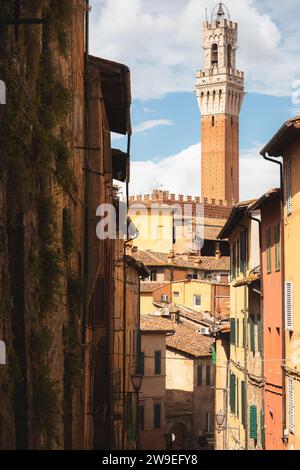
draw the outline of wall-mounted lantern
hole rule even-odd
[[[1,80],[0,81],[0,105],[2,105],[6,104],[6,87],[5,83]]]
[[[6,365],[6,346],[4,341],[0,340],[0,365]]]

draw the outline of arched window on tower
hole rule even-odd
[[[229,68],[232,68],[232,47],[229,43],[227,50],[227,64]]]
[[[218,46],[215,42],[212,46],[211,53],[211,63],[212,67],[217,66],[218,66]]]
[[[212,116],[212,127],[215,127],[215,116]]]

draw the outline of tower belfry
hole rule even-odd
[[[206,21],[203,26],[203,46],[205,53],[205,70],[196,73],[196,93],[202,117],[202,175],[201,194],[203,198],[227,201],[231,204],[239,201],[239,116],[244,96],[244,73],[236,70],[236,53],[238,46],[238,24],[231,21],[228,10],[223,3],[219,3],[212,12],[211,22]]]

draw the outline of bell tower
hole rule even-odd
[[[203,46],[205,53],[205,70],[196,73],[196,93],[202,117],[202,174],[201,197],[204,198],[227,201],[232,205],[239,200],[239,116],[244,96],[244,73],[236,70],[236,53],[238,46],[238,24],[231,21],[229,13],[224,3],[219,3],[214,9],[210,22],[206,21],[203,27]]]

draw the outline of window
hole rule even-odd
[[[240,414],[239,405],[239,380],[237,377],[236,382],[236,412],[238,419],[239,417],[239,412]]]
[[[145,407],[144,405],[140,405],[139,408],[139,427],[140,431],[144,431],[145,425]]]
[[[161,427],[161,404],[155,404],[154,407],[154,428],[157,429]]]
[[[168,295],[164,294],[162,294],[161,298],[161,302],[167,303],[168,301]]]
[[[293,293],[293,283],[291,282],[286,282],[285,285],[285,321],[286,329],[293,331],[294,325],[294,320]]]
[[[271,229],[269,226],[266,230],[266,246],[267,264],[267,272],[268,274],[271,273]]]
[[[292,189],[291,170],[291,162],[290,160],[285,163],[285,191],[286,207],[287,213],[289,216],[292,212]]]
[[[232,66],[232,46],[230,45],[228,45],[227,52],[227,62],[228,68],[231,68]]]
[[[246,267],[246,254],[247,242],[246,244],[247,237],[247,233],[244,229],[241,233],[240,238],[240,269],[241,273],[245,273]]]
[[[236,322],[236,346],[239,346],[239,339],[240,335],[239,326],[239,319],[237,319]]]
[[[202,301],[201,295],[194,295],[194,307],[201,307]]]
[[[140,374],[144,376],[145,372],[145,353],[143,352],[141,352],[139,357],[139,361],[138,368]]]
[[[236,337],[236,330],[235,328],[236,324],[235,319],[231,318],[230,323],[230,343],[231,345],[235,345]]]
[[[281,268],[280,257],[281,257],[280,250],[280,224],[278,224],[274,226],[274,235],[275,253],[275,266],[276,272],[279,272]]]
[[[209,433],[211,432],[211,415],[210,413],[206,413],[205,416],[205,428],[204,432],[208,434]]]
[[[161,373],[161,351],[155,351],[155,375],[160,375]]]
[[[211,385],[211,370],[210,366],[206,366],[206,385],[209,386]]]
[[[157,271],[151,271],[150,277],[150,281],[155,282],[157,281]]]
[[[231,255],[231,261],[232,267],[231,272],[233,281],[235,278],[236,280],[236,264],[237,266],[236,259],[236,242],[234,242],[232,246]]]
[[[250,438],[257,440],[257,406],[253,405],[251,406],[250,407]]]
[[[241,383],[241,407],[242,417],[241,415],[242,421],[242,425],[245,426],[246,422],[246,390],[245,383],[243,380]]]
[[[203,366],[201,365],[197,367],[197,382],[198,386],[202,386],[203,382],[203,378],[202,380],[203,374]]]
[[[262,352],[263,348],[263,335],[262,320],[261,315],[258,315],[257,320],[258,338],[258,351]]]
[[[212,127],[215,127],[215,116],[212,116]]]
[[[212,46],[211,53],[211,65],[214,66],[218,66],[218,45],[214,43]]]
[[[173,297],[175,298],[179,298],[180,294],[178,291],[174,291],[173,293]]]
[[[294,379],[290,377],[288,379],[288,393],[289,413],[289,428],[290,432],[294,434],[295,432],[295,408]]]
[[[236,405],[236,378],[234,374],[231,374],[230,379],[230,409],[232,413],[235,413]]]
[[[254,318],[251,314],[249,318],[250,326],[250,350],[254,352],[255,350],[255,325]]]

